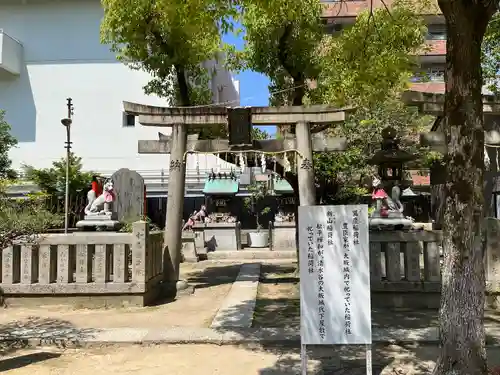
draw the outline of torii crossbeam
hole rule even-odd
[[[171,261],[164,265],[164,277],[166,281],[177,282],[179,277],[179,267],[181,252],[181,234],[185,181],[185,167],[184,156],[190,152],[216,153],[221,152],[235,152],[252,150],[258,152],[281,152],[294,150],[302,159],[297,173],[299,188],[299,197],[300,205],[315,205],[314,171],[312,165],[313,151],[342,151],[348,146],[344,138],[327,137],[322,134],[311,135],[310,126],[318,124],[332,124],[345,121],[345,110],[322,105],[308,106],[268,107],[238,107],[234,108],[216,107],[160,107],[124,102],[124,111],[139,117],[139,121],[143,126],[172,127],[171,137],[162,136],[157,140],[139,140],[138,145],[139,154],[171,154],[165,234],[166,250]],[[252,125],[285,125],[295,125],[295,137],[287,136],[282,139],[264,140],[253,140],[251,136]],[[188,133],[206,127],[219,126],[226,125],[229,132],[229,140],[200,140],[195,137],[187,137]]]

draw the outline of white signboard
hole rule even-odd
[[[344,206],[300,206],[299,211],[300,287],[301,325],[301,341],[303,345],[332,344],[372,344],[371,322],[368,211],[368,205],[346,205]]]

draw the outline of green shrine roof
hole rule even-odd
[[[288,193],[293,192],[293,189],[291,185],[284,179],[276,179],[274,182],[274,191],[277,193]]]
[[[234,195],[238,193],[239,189],[239,181],[229,178],[217,178],[215,179],[211,179],[206,181],[204,186],[203,193],[207,195]]]

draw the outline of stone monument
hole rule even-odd
[[[98,185],[96,181],[93,182],[92,187],[87,194],[88,203],[84,210],[85,214],[84,220],[77,222],[76,226],[83,229],[92,228],[99,230],[106,229],[110,230],[119,229],[120,223],[117,219],[116,213],[114,210],[114,206],[117,200],[117,197],[114,188],[113,179],[107,179],[103,185],[102,194],[97,187]]]
[[[112,175],[111,178],[114,184],[114,188],[116,195],[118,198],[115,206],[116,218],[121,222],[129,223],[140,220],[144,220],[145,213],[145,186],[143,177],[138,172],[125,168],[121,168]]]

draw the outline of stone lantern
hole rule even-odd
[[[383,139],[381,143],[381,148],[367,163],[378,166],[378,178],[374,178],[372,198],[376,203],[376,207],[370,218],[370,229],[390,229],[394,230],[409,229],[412,227],[413,220],[404,216],[403,212],[404,208],[400,200],[401,194],[401,184],[404,180],[403,175],[403,169],[404,163],[414,160],[416,158],[409,153],[399,148],[399,142],[395,128],[391,127],[386,127],[382,132]],[[385,189],[390,190],[392,195],[387,194]]]
[[[381,143],[381,149],[375,153],[375,154],[368,162],[369,164],[378,166],[378,173],[383,182],[388,181],[401,182],[403,179],[403,164],[416,159],[413,155],[399,148],[399,141],[397,138],[397,134],[395,129],[391,127],[387,127],[381,131],[383,139]]]

